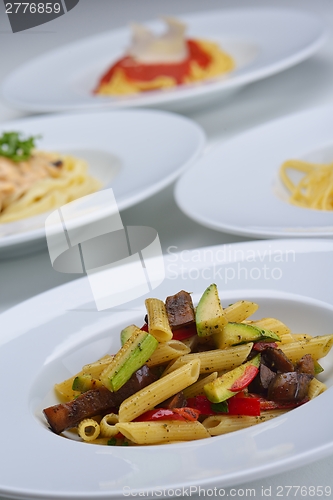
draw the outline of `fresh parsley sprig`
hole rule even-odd
[[[12,161],[17,162],[28,160],[31,157],[32,151],[35,147],[35,140],[39,138],[39,136],[31,136],[25,139],[21,139],[21,134],[18,132],[5,132],[0,138],[0,156],[2,156],[12,160]]]

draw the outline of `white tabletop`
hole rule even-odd
[[[329,29],[333,29],[333,0],[250,0],[158,0],[80,0],[79,4],[69,13],[48,24],[13,35],[4,12],[4,4],[0,2],[0,83],[15,68],[26,61],[45,52],[86,36],[126,25],[132,20],[143,21],[167,14],[176,15],[182,13],[245,6],[273,6],[302,8],[322,17]],[[186,115],[201,125],[206,133],[209,147],[218,141],[224,140],[251,127],[284,115],[322,105],[333,103],[333,39],[329,39],[314,57],[282,73],[245,87],[230,100],[188,113]],[[144,225],[154,227],[158,232],[164,253],[171,246],[184,250],[208,245],[227,244],[247,240],[243,238],[218,232],[202,227],[186,217],[177,207],[173,198],[173,185],[147,200],[122,212],[123,225]],[[32,296],[77,278],[77,276],[58,273],[52,267],[45,248],[37,253],[11,259],[0,260],[0,312],[5,310]],[[333,468],[333,456],[282,474],[238,486],[234,490],[226,489],[226,493],[233,497],[250,496],[260,498],[266,496],[287,498],[286,486],[294,486],[287,497],[302,498],[311,496],[311,486],[333,486],[332,472]],[[0,122],[22,117],[28,115],[8,106],[0,97]],[[304,488],[297,491],[297,485]]]

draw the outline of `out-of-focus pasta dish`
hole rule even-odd
[[[125,55],[114,63],[101,77],[94,91],[98,95],[128,95],[150,90],[165,89],[188,83],[199,82],[210,79],[231,71],[235,66],[233,58],[222,50],[217,43],[205,40],[185,39],[186,26],[176,19],[166,18],[167,32],[161,35],[156,35],[143,26],[136,24],[132,26],[132,42]]]
[[[83,196],[97,191],[101,186],[98,180],[88,175],[88,168],[86,162],[72,156],[35,150],[35,137],[22,139],[18,132],[6,132],[0,138],[0,223],[6,223],[33,216],[53,209]]]
[[[329,164],[312,163],[293,159],[284,162],[280,168],[280,177],[284,185],[290,194],[289,202],[300,207],[321,210],[333,210],[333,163]],[[293,182],[288,172],[289,171],[299,172],[303,175],[298,182]]]
[[[122,347],[116,354],[108,354],[96,361],[84,366],[80,372],[68,379],[55,385],[55,390],[61,402],[42,411],[52,431],[60,435],[68,430],[85,442],[106,445],[149,445],[210,438],[267,421],[308,402],[326,390],[326,385],[315,377],[323,370],[318,361],[329,352],[333,344],[333,335],[313,336],[304,333],[295,335],[280,319],[268,317],[257,320],[248,319],[258,308],[258,304],[242,299],[223,309],[216,285],[212,284],[204,292],[195,309],[189,293],[183,290],[163,301],[153,298],[146,300],[147,315],[143,326],[130,325],[122,330],[120,335]]]

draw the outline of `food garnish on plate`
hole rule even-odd
[[[333,163],[325,164],[314,163],[293,159],[284,162],[280,168],[280,177],[285,187],[288,191],[290,195],[289,202],[300,207],[321,210],[333,210]],[[298,182],[294,182],[287,171],[303,174]]]
[[[52,152],[39,151],[34,148],[37,137],[22,138],[19,132],[4,132],[0,138],[0,223],[7,223],[39,214],[53,209],[85,195],[93,193],[101,187],[101,182],[87,174],[88,168],[84,160],[68,155],[64,155]]]
[[[271,317],[254,320],[249,319],[259,306],[251,301],[241,300],[222,308],[216,284],[211,284],[204,292],[196,308],[193,304],[191,294],[183,290],[167,298],[165,302],[153,297],[145,301],[147,313],[143,326],[129,325],[121,331],[120,338],[122,346],[116,354],[108,354],[96,361],[84,366],[80,372],[55,386],[56,394],[62,402],[44,409],[43,413],[52,431],[59,435],[68,430],[75,432],[85,442],[104,445],[146,445],[203,439],[231,432],[264,422],[306,403],[326,390],[326,385],[315,377],[323,370],[318,360],[327,355],[333,344],[333,335],[313,336],[306,334],[293,334],[281,320]]]
[[[132,38],[131,43],[125,55],[117,61],[102,75],[94,92],[100,95],[128,95],[150,90],[166,89],[180,85],[208,80],[233,70],[235,65],[233,58],[222,50],[217,43],[205,40],[185,39],[186,26],[175,18],[164,18],[167,28],[166,32],[160,35],[155,34],[142,25],[132,24]]]

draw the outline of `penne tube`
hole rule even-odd
[[[200,370],[200,362],[198,359],[194,359],[178,369],[174,371],[167,376],[161,378],[139,391],[122,402],[119,408],[119,422],[127,422],[131,421],[148,410],[153,408],[160,403],[184,389],[195,382],[198,379]]]
[[[100,427],[98,423],[93,419],[92,418],[88,418],[81,421],[78,426],[78,433],[81,438],[85,441],[89,442],[94,440],[99,436],[100,432]]]
[[[193,336],[186,339],[182,340],[182,343],[192,351],[197,346],[198,342],[198,337],[197,335],[193,335]]]
[[[165,342],[159,344],[154,352],[146,364],[150,367],[161,364],[169,362],[174,359],[190,352],[190,348],[186,346],[182,341],[172,340]]]
[[[310,340],[305,340],[281,345],[280,347],[286,355],[290,360],[291,362],[295,363],[301,359],[305,354],[310,354],[315,361],[326,356],[330,350],[333,345],[333,335],[327,335],[325,336],[312,337]]]
[[[148,317],[148,325],[149,333],[155,337],[159,342],[165,342],[171,340],[173,335],[170,327],[166,310],[164,302],[160,300],[155,298],[147,299],[145,301]]]
[[[171,421],[166,420],[161,422],[126,422],[116,424],[117,429],[128,439],[137,444],[143,445],[156,444],[160,444],[169,442],[198,440],[199,439],[209,438],[210,434],[202,424],[197,421],[193,422]]]
[[[72,388],[74,380],[77,376],[79,376],[84,375],[82,371],[60,383],[54,385],[54,387],[55,391],[61,402],[68,402],[76,398],[80,393],[79,391],[74,391]]]
[[[204,394],[203,386],[211,382],[217,378],[218,374],[218,372],[214,372],[209,375],[205,377],[202,378],[193,384],[183,390],[183,393],[186,399],[187,398],[193,397],[200,394]]]
[[[269,420],[278,416],[282,415],[287,412],[283,410],[264,411],[260,416],[226,415],[217,415],[211,416],[207,418],[203,421],[203,425],[207,430],[211,436],[215,436],[224,434],[232,432],[255,425]]]
[[[285,335],[290,334],[290,328],[285,325],[284,323],[279,320],[275,318],[268,317],[266,318],[260,318],[262,319],[246,322],[246,323],[266,329],[272,331],[278,335],[280,337]]]
[[[224,313],[226,317],[228,322],[235,322],[239,323],[245,320],[255,312],[259,308],[258,304],[244,300],[242,300],[234,303],[224,309]]]
[[[119,432],[117,429],[115,424],[117,424],[119,420],[118,415],[113,413],[111,413],[106,415],[101,419],[100,424],[100,436],[109,438],[113,437]]]
[[[309,399],[313,399],[327,390],[327,386],[316,378],[315,378],[313,379],[312,379],[309,385],[308,394]]]
[[[291,337],[294,343],[296,341],[310,340],[314,338],[313,336],[308,334],[302,333],[297,334],[293,333],[292,332]]]
[[[243,345],[232,347],[225,349],[219,349],[187,354],[179,358],[169,366],[167,368],[163,373],[163,377],[170,373],[184,364],[194,359],[199,359],[201,364],[200,373],[211,373],[215,371],[230,370],[238,366],[244,362],[252,349],[253,343],[249,343]]]
[[[109,365],[112,360],[114,356],[112,355],[105,355],[105,356],[101,358],[95,362],[88,364],[83,367],[82,372],[84,374],[90,375],[95,378],[99,378],[99,377],[105,368]]]

